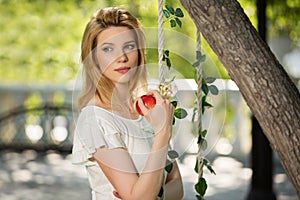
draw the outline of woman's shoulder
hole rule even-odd
[[[112,114],[103,108],[102,108],[98,106],[92,105],[88,105],[81,109],[81,112],[79,114],[79,119],[83,120],[88,119],[109,119]]]
[[[115,125],[115,121],[109,113],[102,108],[97,106],[87,106],[83,108],[82,108],[80,113],[76,122],[76,127],[78,131],[85,132],[88,130],[105,130],[113,126],[114,123]]]

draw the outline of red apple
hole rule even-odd
[[[147,109],[150,109],[154,107],[156,103],[156,99],[151,95],[142,95],[141,98],[144,104]],[[143,115],[143,114],[138,104],[138,102],[136,102],[136,108],[137,112],[141,115]]]

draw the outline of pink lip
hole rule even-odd
[[[130,67],[121,67],[114,70],[115,71],[116,71],[122,74],[123,74],[127,73],[130,69]]]

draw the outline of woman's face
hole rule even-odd
[[[127,83],[134,76],[137,69],[138,59],[138,51],[134,32],[126,27],[109,27],[100,33],[97,38],[97,59],[101,69],[102,73],[108,78],[115,83]]]

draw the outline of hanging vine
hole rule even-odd
[[[197,193],[196,198],[198,200],[203,200],[207,189],[207,184],[206,180],[203,176],[203,171],[204,165],[211,173],[215,174],[211,164],[207,159],[201,156],[201,151],[204,151],[208,146],[206,138],[207,133],[207,129],[202,130],[202,116],[206,109],[213,107],[213,105],[208,102],[208,98],[209,94],[218,95],[219,92],[217,87],[213,84],[216,79],[212,77],[202,78],[202,68],[201,64],[205,61],[206,57],[207,56],[201,53],[201,46],[200,33],[197,38],[196,62],[192,65],[196,70],[197,74],[197,78],[198,90],[196,94],[198,98],[198,103],[194,110],[194,114],[192,118],[193,122],[197,113],[198,115],[198,138],[197,142],[198,146],[198,150],[195,167],[195,172],[198,173],[198,181],[194,186]],[[182,27],[182,23],[181,18],[183,18],[184,14],[180,8],[174,8],[169,5],[165,5],[165,9],[163,9],[163,14],[165,18],[164,23],[169,22],[171,29],[177,26]],[[169,50],[163,50],[163,60],[168,68],[169,70],[172,66]],[[176,158],[179,154],[175,153],[172,158]]]
[[[209,161],[202,156],[201,155],[201,151],[205,151],[208,145],[206,140],[207,130],[202,128],[202,116],[206,109],[213,107],[212,104],[207,101],[207,98],[210,93],[217,96],[219,92],[217,87],[213,83],[216,79],[212,77],[202,78],[202,68],[201,63],[205,62],[206,56],[201,54],[200,47],[196,47],[200,49],[196,51],[196,62],[192,65],[197,69],[198,75],[198,80],[197,78],[198,88],[197,94],[198,100],[198,106],[194,110],[194,115],[191,121],[194,121],[196,113],[198,114],[198,121],[199,125],[197,130],[198,134],[197,145],[198,143],[198,151],[196,159],[196,163],[194,169],[198,176],[198,181],[194,186],[197,193],[196,198],[199,200],[203,200],[207,189],[207,184],[206,180],[203,176],[203,171],[204,165],[211,173],[216,174],[211,165]],[[199,44],[201,41],[196,42]]]
[[[158,53],[159,61],[158,59],[159,69],[159,78],[160,84],[159,82],[158,90],[162,97],[170,100],[175,109],[173,119],[173,126],[175,123],[175,119],[182,119],[186,117],[187,113],[185,109],[181,108],[177,108],[177,100],[172,99],[173,95],[173,82],[175,78],[174,76],[171,80],[165,80],[164,75],[164,61],[170,71],[171,65],[171,61],[169,57],[170,53],[169,50],[164,50],[164,37],[163,24],[166,22],[163,20],[164,16],[169,16],[166,18],[169,18],[171,27],[175,27],[177,23],[181,28],[182,23],[179,17],[183,17],[183,13],[180,8],[174,9],[170,6],[165,5],[168,10],[162,9],[163,5],[163,0],[159,0],[159,4],[158,6],[159,10],[158,23],[159,28],[158,29]],[[166,165],[165,169],[168,174],[172,171],[173,165],[172,160],[176,159],[179,156],[177,152],[173,150],[168,150],[168,157],[166,161]],[[163,185],[160,190],[158,195],[159,199],[162,199],[164,195],[164,190]]]

